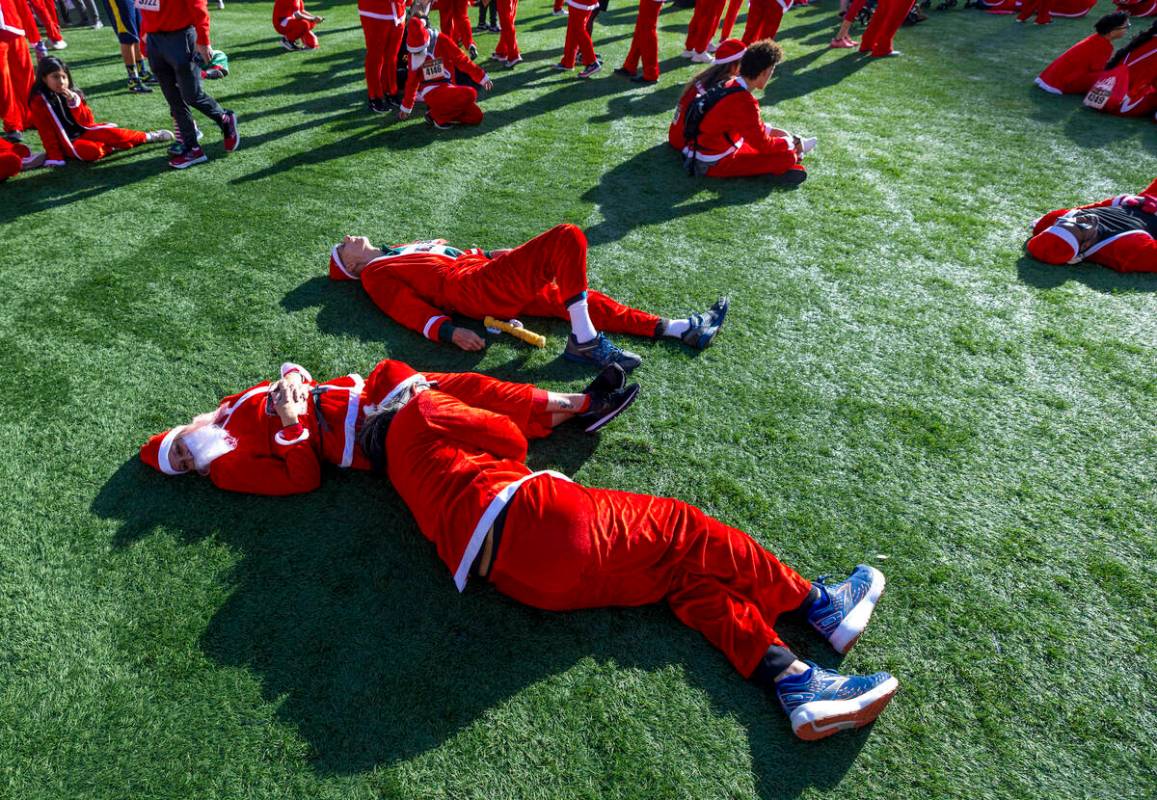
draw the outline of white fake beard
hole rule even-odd
[[[225,428],[215,424],[208,424],[184,433],[182,438],[194,460],[195,468],[200,472],[204,472],[214,460],[234,450],[237,445],[236,441]]]

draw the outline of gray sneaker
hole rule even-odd
[[[625,372],[629,372],[641,364],[641,357],[631,352],[623,350],[612,343],[603,333],[599,333],[596,338],[588,342],[580,344],[572,333],[568,338],[566,347],[563,354],[564,359],[574,362],[593,365],[601,369],[611,364],[617,364],[622,367]]]

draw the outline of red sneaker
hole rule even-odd
[[[240,142],[240,138],[237,126],[237,115],[232,111],[226,111],[219,123],[224,137],[224,148],[226,152],[234,152],[239,146]]]
[[[208,160],[201,147],[193,147],[177,155],[171,156],[169,160],[169,166],[175,169],[185,169],[199,163],[203,163]]]

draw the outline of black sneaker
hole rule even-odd
[[[139,70],[139,76],[142,81],[147,84],[156,84],[159,82],[154,74],[147,70]]]
[[[583,394],[592,396],[592,405],[595,395],[605,395],[623,389],[626,385],[626,371],[616,363],[606,366],[593,381],[584,388]]]
[[[634,79],[636,74],[635,72],[626,69],[622,67],[613,70],[613,74],[630,79]]]
[[[602,60],[597,59],[589,65],[584,66],[583,70],[578,75],[579,78],[589,78],[602,69]]]
[[[145,93],[152,93],[153,89],[147,85],[139,78],[131,78],[128,82],[128,90],[132,93],[144,94]]]
[[[478,56],[478,52],[477,48],[475,44],[470,44],[468,47],[468,52],[471,60],[476,61]]]
[[[606,425],[633,404],[640,390],[639,384],[635,383],[623,387],[607,394],[595,395],[590,395],[590,408],[585,412],[576,417],[587,433],[594,433]]]
[[[427,125],[439,130],[449,130],[452,126],[448,124],[441,124],[435,121],[431,114],[428,111],[425,115],[425,121]]]
[[[388,109],[383,99],[381,98],[370,97],[368,100],[368,106],[370,111],[374,113],[381,114],[387,113]]]
[[[600,368],[613,364],[617,364],[622,367],[624,371],[629,372],[641,364],[641,357],[631,352],[623,350],[612,343],[603,333],[599,333],[596,338],[588,342],[579,344],[573,333],[568,336],[567,344],[563,354],[564,359],[578,363],[592,364]]]
[[[701,349],[705,349],[710,346],[722,327],[729,308],[729,297],[723,296],[706,312],[695,314],[690,317],[691,327],[680,337],[683,342],[689,346]]]
[[[660,81],[657,79],[648,79],[642,76],[636,76],[631,78],[631,82],[646,85],[651,85],[656,84]]]

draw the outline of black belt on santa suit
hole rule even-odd
[[[510,503],[509,501],[499,513],[486,537],[486,542],[480,550],[471,569],[472,574],[485,579],[490,573],[499,553],[499,548]]]

